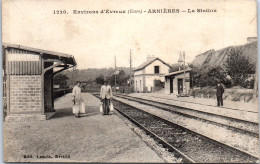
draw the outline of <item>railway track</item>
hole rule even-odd
[[[181,100],[176,100],[168,98],[164,98],[157,96],[149,95],[149,97],[153,97],[154,98],[166,100],[175,101],[187,103],[193,104],[204,105],[206,104],[196,103],[198,102],[193,102]],[[245,111],[249,113],[258,113],[258,112],[247,110],[236,109],[227,107],[224,107],[222,106],[223,109],[226,109],[238,111]],[[207,106],[211,106],[214,107],[216,106],[207,104]]]
[[[199,120],[208,122],[212,124],[226,128],[234,131],[252,136],[259,138],[258,130],[259,126],[258,123],[242,120],[235,118],[230,117],[211,113],[200,111],[198,110],[181,107],[169,104],[146,99],[123,95],[121,94],[117,94],[114,96],[132,101],[147,105],[153,106],[161,109],[167,111],[181,115],[188,118],[191,118]]]
[[[113,103],[116,110],[146,132],[146,134],[151,136],[160,144],[174,154],[175,158],[181,158],[183,163],[206,162],[254,162],[258,161],[258,158],[252,155],[230,146],[226,145],[193,131],[169,121],[162,118],[146,112],[130,105],[124,103],[114,99]]]

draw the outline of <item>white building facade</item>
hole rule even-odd
[[[147,61],[145,62],[134,70],[134,86],[135,92],[152,92],[155,86],[154,83],[155,80],[159,80],[162,82],[166,81],[165,80],[164,75],[165,74],[169,72],[170,65],[169,65],[160,59],[159,58],[151,57],[147,57]]]

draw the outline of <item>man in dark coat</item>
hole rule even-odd
[[[217,106],[223,106],[223,97],[222,96],[224,92],[224,88],[222,83],[220,82],[218,82],[217,85],[217,90],[216,94],[217,98]]]

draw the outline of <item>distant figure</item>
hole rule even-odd
[[[216,94],[217,98],[217,106],[223,106],[223,97],[222,97],[224,92],[224,88],[222,83],[219,81],[218,80],[217,86],[217,90]]]
[[[194,99],[196,95],[196,90],[195,92],[194,85],[191,91],[192,91],[192,95]]]
[[[85,113],[85,107],[83,99],[81,94],[81,90],[80,86],[81,82],[79,81],[77,81],[76,83],[76,87],[75,85],[72,92],[73,110],[73,115],[74,113],[77,118],[81,117],[80,116],[80,113]]]
[[[102,103],[103,109],[103,115],[109,115],[110,109],[110,102],[113,96],[112,93],[112,89],[110,85],[108,85],[106,80],[105,79],[104,84],[101,88],[100,95]]]

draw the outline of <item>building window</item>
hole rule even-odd
[[[160,73],[159,66],[154,66],[154,73]]]

